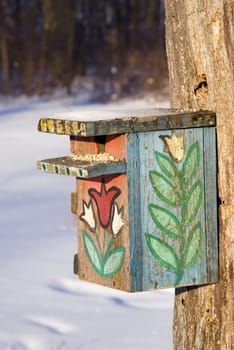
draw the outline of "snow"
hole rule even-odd
[[[158,115],[163,115],[169,111],[166,109],[147,108],[143,109],[135,108],[127,109],[118,107],[118,109],[114,110],[109,108],[105,108],[96,107],[95,109],[91,109],[87,106],[77,109],[78,108],[73,109],[66,113],[62,112],[57,112],[47,115],[43,118],[54,119],[60,119],[74,121],[81,121],[85,122],[94,121],[110,120],[115,119],[127,119],[133,117],[137,118],[146,117],[150,117]],[[172,112],[176,114],[180,112]]]
[[[0,152],[1,166],[0,189],[0,319],[0,350],[64,350],[93,349],[132,350],[151,349],[168,350],[172,349],[172,332],[173,290],[157,291],[130,294],[81,281],[73,273],[73,256],[76,252],[76,219],[70,211],[70,193],[75,190],[74,178],[41,173],[36,170],[36,160],[69,154],[69,137],[39,133],[37,129],[38,120],[46,114],[52,115],[56,111],[65,115],[75,108],[78,112],[83,102],[71,97],[56,97],[42,100],[35,98],[0,99]],[[84,107],[91,110],[106,108],[126,108],[169,107],[166,100],[151,105],[146,101],[132,101],[128,100],[106,106],[91,104]]]

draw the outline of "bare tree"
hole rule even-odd
[[[6,25],[7,25],[6,21],[7,3],[6,1],[2,1],[0,4],[0,42],[1,62],[1,68],[2,72],[3,82],[4,91],[7,92],[9,91],[10,79],[9,75],[10,73],[9,52],[9,47],[8,42]]]
[[[47,51],[49,68],[50,70],[52,83],[55,85],[64,85],[69,88],[72,78],[72,58],[74,38],[75,22],[74,23],[75,15],[75,0],[66,1],[66,6],[63,0],[44,0],[42,3],[42,7],[44,19],[44,29],[46,30],[48,47],[51,48]]]

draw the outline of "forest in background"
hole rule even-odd
[[[84,80],[91,79],[94,89],[101,92],[101,98],[105,100],[122,97],[128,95],[137,95],[161,89],[163,83],[167,78],[167,70],[164,37],[164,0],[12,0],[0,0],[0,93],[14,95],[24,93],[28,95],[36,94],[43,95],[49,93],[58,87],[63,87],[70,93],[79,88]]]

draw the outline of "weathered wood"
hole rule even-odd
[[[133,292],[168,287],[194,285],[215,282],[217,278],[217,217],[215,209],[216,202],[215,193],[212,189],[216,185],[215,162],[215,134],[214,127],[201,127],[172,130],[153,130],[145,132],[85,137],[71,136],[71,148],[73,156],[43,160],[38,162],[38,168],[43,171],[58,174],[74,176],[77,178],[77,191],[72,197],[72,212],[76,213],[78,220],[78,257],[75,261],[75,269],[82,279]],[[100,150],[108,153],[99,153]]]
[[[110,135],[106,136],[105,151],[106,152],[111,155],[120,160],[126,160],[127,158],[127,147],[126,145],[128,141],[127,140],[127,134],[122,134],[118,135]]]
[[[71,195],[71,210],[72,214],[75,214],[76,216],[77,212],[77,206],[78,208],[77,201],[77,194],[76,192],[72,192]]]
[[[168,201],[158,196],[153,190],[150,180],[150,171],[157,171],[158,174],[162,174],[162,170],[156,160],[156,152],[162,156],[165,155],[162,137],[166,136],[170,137],[171,131],[159,132],[149,132],[139,134],[140,172],[141,208],[141,222],[142,234],[152,234],[152,237],[157,237],[170,246],[176,254],[179,260],[178,266],[183,272],[180,280],[178,277],[179,273],[168,269],[161,265],[159,259],[153,259],[143,238],[143,290],[158,288],[169,287],[175,285],[188,285],[205,284],[217,281],[218,269],[217,233],[217,214],[209,210],[210,200],[207,204],[208,195],[211,190],[209,183],[216,188],[216,176],[215,167],[211,166],[208,179],[204,166],[204,159],[215,157],[215,145],[214,132],[210,128],[205,132],[204,128],[198,129],[186,129],[184,134],[182,130],[178,131],[184,138],[184,147],[181,161],[174,162],[174,166],[180,173],[186,163],[186,155],[193,146],[197,144],[199,148],[198,166],[196,171],[196,175],[184,186],[184,190],[181,190],[181,184],[177,182],[176,176],[168,178],[173,185],[173,191],[180,193],[185,191],[184,196],[180,204],[173,205]],[[180,236],[170,234],[166,231],[166,227],[171,227],[172,223],[169,218],[165,219],[165,228],[160,227],[159,223],[149,213],[149,207],[156,207],[161,210],[167,210],[167,215],[174,215],[177,219],[181,226]],[[197,213],[188,223],[183,217],[183,209],[188,201],[190,191],[199,183],[201,184],[201,202],[200,207],[197,212],[193,205],[189,205],[189,210]],[[190,248],[192,244],[197,244],[198,251],[196,260],[188,267],[183,263],[183,259],[186,259],[186,247],[190,243]],[[191,242],[189,237],[193,229],[198,223],[201,228],[201,234]],[[213,275],[207,274],[207,264],[212,264],[213,270]],[[217,205],[216,198],[211,206]],[[208,149],[208,144],[212,144],[212,147]],[[208,150],[210,154],[205,154]],[[168,238],[165,233],[170,236]]]
[[[100,163],[82,162],[78,160],[73,160],[72,157],[60,157],[38,161],[37,164],[38,170],[46,172],[55,174],[72,176],[80,178],[91,178],[96,177],[102,175],[111,174],[126,173],[126,162],[122,161],[110,161],[107,163]]]
[[[126,174],[120,175],[108,175],[86,180],[78,179],[77,182],[78,204],[77,218],[78,238],[78,257],[77,266],[79,277],[88,281],[127,291],[131,291],[130,283],[131,275],[129,272],[130,247],[130,238],[128,222],[129,218],[128,211],[128,191]],[[99,200],[95,202],[95,194]],[[115,257],[115,252],[120,255]]]
[[[217,116],[218,175],[219,219],[219,283],[209,286],[176,289],[174,321],[174,350],[229,350],[233,349],[234,339],[234,300],[233,296],[234,284],[233,234],[234,230],[234,159],[233,155],[234,133],[233,117],[234,113],[234,30],[233,1],[217,0],[206,1],[186,0],[179,0],[175,2],[166,0],[165,4],[166,12],[166,36],[172,108],[184,108],[209,109],[215,111]],[[209,166],[213,166],[212,159],[207,159],[206,173],[209,179]],[[209,274],[213,274],[212,266],[208,265]],[[213,210],[211,205],[208,209]]]
[[[174,118],[170,112],[160,110],[161,117],[151,117],[151,114],[136,112],[134,118],[121,119],[123,129],[134,131],[115,135],[116,119],[108,119],[112,125],[111,134],[98,135],[102,127],[99,121],[88,121],[95,131],[93,136],[70,136],[72,156],[38,161],[38,168],[43,171],[66,175],[71,175],[77,177],[77,189],[75,198],[77,203],[72,210],[77,213],[78,243],[78,257],[74,262],[76,271],[82,279],[131,292],[169,287],[193,285],[215,282],[217,278],[217,217],[215,209],[216,200],[211,188],[216,186],[216,168],[207,164],[208,159],[215,161],[216,153],[215,130],[214,132],[215,114],[208,112],[210,118],[203,117],[207,112],[174,112]],[[156,123],[159,130],[155,130]]]
[[[128,183],[128,195],[129,215],[129,219],[128,223],[130,230],[131,234],[130,238],[130,255],[131,259],[129,265],[131,276],[131,291],[139,291],[143,290],[143,260],[142,249],[143,235],[141,221],[142,221],[141,208],[141,184],[140,171],[141,163],[140,165],[139,144],[139,135],[132,133],[128,135],[127,151],[128,157],[127,167]]]
[[[88,180],[77,180],[78,206],[79,266],[81,278],[94,282],[130,291],[138,291],[177,286],[205,284],[217,281],[218,269],[217,234],[217,214],[215,208],[217,201],[215,197],[216,179],[216,170],[215,163],[208,167],[207,159],[215,160],[216,141],[214,128],[192,128],[175,132],[167,131],[154,131],[143,133],[131,133],[123,137],[114,137],[110,149],[115,149],[114,142],[121,143],[125,151],[116,146],[116,156],[123,153],[126,158],[126,175],[109,177],[103,176]],[[105,226],[93,224],[100,221],[100,216],[97,211],[98,203],[90,194],[95,193],[98,198],[107,201],[111,192],[118,193],[119,200],[114,204],[119,206],[119,219],[121,225],[127,226],[116,242],[121,242],[121,248],[125,249],[127,270],[123,267],[110,279],[105,274],[105,268],[101,267],[101,262],[95,262],[95,253],[95,248],[106,260],[102,250],[107,246],[104,232]],[[163,181],[152,184],[150,177],[151,171],[157,171]],[[159,239],[162,247],[152,247],[148,242],[149,235],[152,241]],[[171,186],[164,196],[157,193],[169,184]],[[152,206],[160,210],[154,216],[150,210]],[[178,195],[178,203],[173,203],[173,196]],[[112,208],[110,219],[115,221]],[[92,240],[97,240],[94,250]],[[87,240],[91,240],[91,246],[87,246]],[[171,259],[175,259],[175,267],[171,266],[173,263]],[[191,193],[195,198],[190,203]],[[111,230],[111,220],[107,228]],[[125,244],[127,234],[129,243]],[[165,149],[166,143],[171,150]],[[167,162],[162,164],[159,160]],[[199,185],[195,191],[195,185]],[[168,252],[162,252],[168,248]],[[122,282],[126,280],[127,285]]]
[[[218,271],[217,267],[218,263],[218,216],[217,209],[218,211],[217,202],[218,195],[217,192],[217,158],[216,149],[214,146],[216,143],[216,129],[212,128],[204,128],[204,175],[205,183],[204,181],[205,195],[205,230],[207,239],[206,242],[206,252],[210,252],[207,255],[207,272],[208,280],[213,281],[218,281]],[[213,263],[216,261],[217,265]],[[210,218],[215,218],[213,220]]]
[[[82,155],[89,154],[96,154],[99,152],[98,145],[98,144],[94,137],[86,137],[74,136],[70,136],[70,150],[72,154]]]
[[[38,126],[38,130],[43,132],[59,134],[60,135],[68,135],[85,137],[103,135],[110,135],[137,132],[144,132],[150,130],[165,130],[211,126],[215,126],[215,113],[208,111],[192,111],[153,109],[148,109],[140,111],[134,110],[116,112],[110,111],[109,112],[108,116],[106,116],[107,111],[91,112],[91,116],[87,115],[85,120],[85,112],[80,112],[80,116],[76,114],[62,118],[51,117],[40,119]]]

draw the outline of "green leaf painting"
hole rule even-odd
[[[185,260],[184,258],[185,267],[191,267],[196,261],[201,248],[202,234],[201,224],[199,223],[195,225],[189,234],[188,237],[187,243],[185,247]]]
[[[84,231],[82,232],[84,244],[86,252],[91,263],[93,267],[97,273],[102,275],[103,274],[103,270],[101,258],[95,245],[91,237]]]
[[[182,138],[184,134],[178,134],[174,133],[171,137],[160,137],[170,148],[169,156],[159,152],[155,152],[155,156],[158,167],[161,171],[151,170],[149,173],[149,178],[153,189],[157,197],[163,204],[162,206],[151,202],[148,206],[149,213],[157,229],[157,235],[146,233],[146,243],[151,253],[156,260],[162,267],[175,274],[175,286],[180,285],[184,274],[185,269],[191,268],[194,264],[198,263],[202,245],[202,239],[203,235],[201,223],[198,219],[198,213],[201,208],[203,199],[203,188],[201,180],[198,177],[200,162],[200,147],[198,141],[194,142],[189,148],[187,153],[185,149],[180,149],[181,157],[174,157],[172,144],[181,146],[186,144]],[[165,152],[169,149],[165,146]],[[175,153],[178,153],[175,148]]]
[[[159,238],[149,234],[146,234],[147,243],[150,250],[153,255],[164,267],[173,272],[177,272],[178,268],[178,264],[179,262],[175,252],[174,252],[173,248],[164,241],[160,239]]]
[[[162,207],[158,206],[154,204],[150,204],[149,207],[149,211],[153,220],[160,230],[170,237],[177,237],[181,235],[182,233],[182,227],[180,222],[176,216],[168,210]]]
[[[183,203],[185,215],[185,220],[186,224],[190,224],[194,220],[201,205],[202,199],[202,185],[200,180],[198,180],[191,188],[186,199],[184,205]]]
[[[189,149],[186,156],[185,160],[182,166],[183,179],[184,179],[185,184],[186,184],[196,175],[198,168],[200,160],[200,154],[198,141],[192,144],[192,145]]]
[[[83,239],[85,250],[91,264],[94,269],[100,276],[108,278],[113,277],[120,268],[123,262],[125,252],[125,248],[121,247],[112,248],[114,241],[112,236],[107,244],[107,248],[104,253],[101,249],[100,241],[97,234],[96,237],[98,241],[97,247],[93,240],[90,236],[86,231],[82,231]]]
[[[165,175],[170,178],[175,178],[177,175],[178,171],[176,166],[171,158],[167,156],[162,153],[156,151],[155,154],[157,162],[160,168]]]
[[[108,277],[112,277],[120,268],[122,264],[123,256],[124,258],[125,249],[122,247],[117,247],[111,251],[104,264],[103,272],[103,276]]]
[[[170,205],[174,207],[178,207],[177,206],[180,202],[180,197],[176,187],[173,183],[168,180],[165,176],[158,172],[153,170],[154,171],[150,171],[149,177],[153,188],[156,193],[161,200]]]

